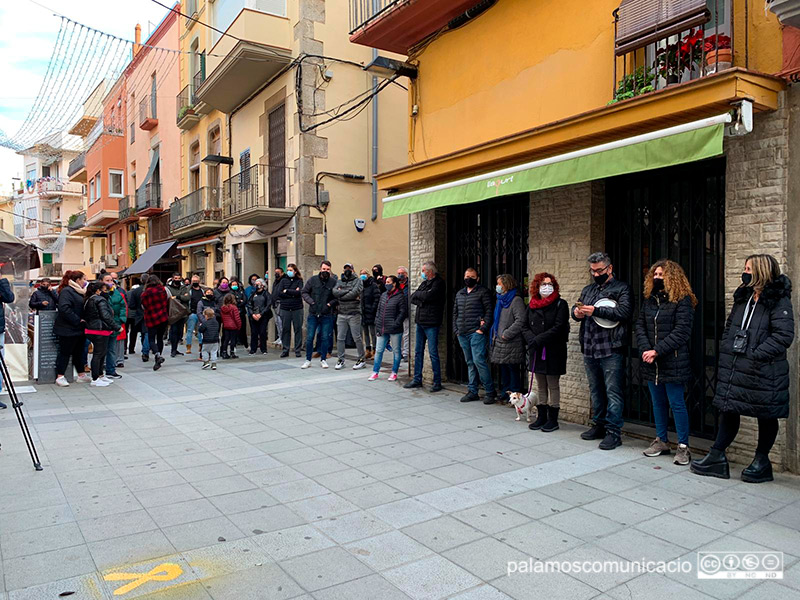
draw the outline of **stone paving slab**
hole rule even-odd
[[[155,373],[133,357],[122,370],[123,378],[107,388],[36,386],[37,393],[27,394],[25,408],[45,471],[34,473],[12,413],[0,413],[3,448],[0,458],[0,600],[45,600],[66,592],[80,600],[259,600],[458,599],[463,600],[623,598],[800,599],[800,478],[778,473],[775,483],[755,486],[740,482],[738,466],[729,481],[698,478],[666,457],[652,459],[641,456],[646,443],[625,437],[623,447],[607,453],[578,437],[582,427],[566,423],[555,433],[530,432],[508,407],[458,403],[462,391],[453,386],[436,396],[382,380],[367,382],[368,371],[299,370],[302,359],[279,359],[273,354],[221,362],[218,372],[200,371],[198,362],[175,358]],[[599,561],[680,560],[695,564],[697,551],[783,551],[785,579],[735,581],[699,580],[695,573],[590,572],[508,573],[528,560]]]

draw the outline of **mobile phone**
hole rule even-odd
[[[576,307],[578,308],[582,308],[584,305],[581,301],[577,301],[576,303]]]

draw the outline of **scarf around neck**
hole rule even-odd
[[[77,292],[82,295],[85,295],[85,289],[79,286],[76,282],[72,280],[68,280],[68,285]]]
[[[551,304],[560,298],[560,294],[554,293],[549,296],[545,298],[538,297],[532,297],[530,301],[529,305],[531,309],[538,309],[543,308]]]
[[[499,320],[503,309],[508,308],[513,300],[516,296],[517,290],[513,289],[503,294],[497,296],[497,301],[494,312],[494,317],[491,332],[491,339],[493,340],[497,333],[499,328]]]

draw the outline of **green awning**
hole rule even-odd
[[[701,160],[721,155],[723,151],[724,124],[732,119],[728,113],[720,116],[553,157],[424,189],[387,196],[383,201],[383,217],[388,218],[437,208],[481,201],[496,197],[529,192],[601,179],[629,173],[655,169]]]

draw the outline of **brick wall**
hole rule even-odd
[[[531,193],[529,242],[530,246],[528,271],[531,280],[536,273],[545,271],[554,275],[559,283],[561,295],[570,305],[576,301],[582,288],[590,282],[586,260],[589,254],[604,248],[604,186],[602,182],[592,182]],[[583,365],[578,336],[579,324],[572,320],[568,348],[567,374],[561,378],[561,416],[564,420],[587,424],[590,414],[589,388]]]
[[[733,291],[740,284],[745,258],[753,253],[769,253],[776,257],[783,270],[787,269],[788,256],[787,221],[789,169],[789,111],[786,106],[786,94],[782,94],[779,109],[775,112],[756,115],[753,132],[743,137],[730,137],[725,139],[726,169],[726,215],[725,220],[726,236],[725,263],[726,308],[731,309]],[[752,459],[757,441],[757,422],[751,418],[743,418],[739,435],[729,452],[729,458],[748,463]],[[785,420],[781,420],[780,434],[771,455],[774,464],[787,466]],[[796,364],[792,376],[797,376]]]

